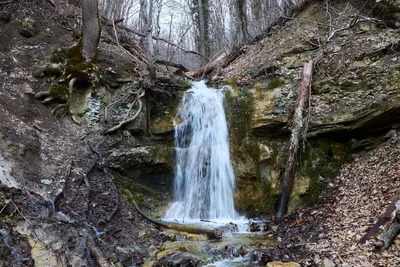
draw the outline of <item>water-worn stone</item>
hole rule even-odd
[[[17,21],[17,22],[19,25],[18,32],[23,36],[27,38],[30,38],[36,35],[37,34],[36,23],[32,18],[27,17],[22,21]]]
[[[336,266],[334,262],[328,258],[324,258],[322,263],[321,266],[322,267],[334,267]]]

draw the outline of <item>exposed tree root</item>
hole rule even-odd
[[[114,216],[118,210],[119,206],[119,196],[118,191],[114,182],[113,183],[113,178],[111,174],[107,171],[107,169],[104,165],[102,168],[104,173],[107,178],[113,189],[116,200],[116,203],[113,209],[106,219],[106,222],[110,221]],[[102,165],[103,165],[103,159],[102,155],[98,150],[98,148],[96,149],[91,145],[89,144],[90,149],[96,154],[97,154],[98,158],[95,164],[95,165],[99,163],[100,161]],[[105,140],[104,138],[104,140],[96,147],[101,147],[100,146]]]
[[[118,130],[127,124],[135,120],[139,115],[142,110],[143,106],[143,103],[141,99],[145,94],[145,90],[141,90],[141,91],[137,99],[137,100],[139,103],[139,107],[135,114],[132,117],[125,119],[122,121],[117,125],[105,131],[105,134],[109,134],[114,132]]]
[[[148,216],[142,211],[141,210],[138,206],[136,202],[137,201],[133,201],[133,203],[136,209],[142,216],[144,218],[150,222],[159,226],[166,228],[170,228],[168,224],[151,218]]]
[[[63,196],[65,195],[65,192],[67,187],[67,183],[70,176],[70,174],[72,167],[72,160],[70,160],[66,168],[66,170],[63,177],[64,184],[62,188],[57,191],[53,200],[54,206],[54,207],[56,206],[56,202]]]
[[[48,91],[42,91],[38,92],[34,95],[35,99],[40,100],[45,99],[45,98],[50,96],[50,92]]]

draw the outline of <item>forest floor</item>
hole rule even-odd
[[[55,9],[47,0],[12,1],[0,6],[0,183],[0,266],[54,266],[66,258],[71,266],[86,266],[89,252],[86,242],[88,236],[98,237],[96,241],[106,258],[116,255],[114,264],[119,262],[124,266],[143,263],[150,245],[158,245],[162,241],[158,230],[142,218],[140,214],[123,200],[114,189],[110,177],[104,170],[103,162],[90,147],[101,153],[113,145],[118,146],[119,136],[107,138],[73,122],[70,117],[60,118],[51,114],[51,110],[57,103],[44,106],[33,96],[38,92],[48,90],[53,82],[36,77],[35,72],[50,61],[53,51],[59,48],[69,47],[77,41],[73,31],[67,29],[67,25],[74,25],[81,11],[75,4],[64,1],[62,9]],[[107,68],[111,66],[117,75],[124,75],[134,68],[131,63],[117,56],[107,42],[101,42],[100,49],[99,64],[105,78],[111,81],[119,77],[111,77]],[[28,38],[21,35],[22,22],[32,20],[37,33]],[[118,202],[118,212],[111,216]],[[85,174],[89,185],[84,181]]]
[[[281,247],[285,256],[303,265],[312,266],[322,264],[324,260],[329,259],[338,266],[398,266],[400,262],[400,241],[398,237],[387,251],[377,252],[373,244],[378,235],[373,236],[366,244],[361,244],[360,240],[378,220],[398,194],[398,185],[400,181],[400,131],[393,133],[392,137],[379,147],[371,151],[363,153],[355,157],[353,161],[342,168],[338,176],[334,180],[326,182],[326,189],[320,199],[320,203],[315,206],[297,209],[287,219],[277,230],[277,237],[282,240]]]

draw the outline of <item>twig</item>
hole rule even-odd
[[[64,184],[62,188],[58,190],[54,198],[53,202],[55,208],[56,202],[62,197],[60,196],[65,196],[66,187],[67,187],[68,178],[70,177],[70,173],[72,168],[72,160],[70,160],[68,165],[67,165],[65,173],[62,180],[64,180]],[[56,210],[52,211],[55,212],[55,211]]]
[[[0,211],[0,215],[8,205],[10,201],[9,202],[8,201]]]
[[[365,17],[365,18],[358,20],[355,22],[351,21],[351,23],[346,27],[341,28],[333,31],[328,37],[327,41],[329,42],[334,36],[336,34],[339,32],[349,29],[355,26],[357,23],[369,21],[367,22],[375,22],[380,20],[373,18]]]
[[[112,20],[112,23],[115,37],[117,45],[118,46],[120,47],[120,45],[116,29],[115,22],[116,21]]]
[[[151,37],[155,40],[158,40],[166,43],[186,53],[189,53],[197,55],[209,61],[209,59],[203,55],[195,51],[189,50],[184,49],[186,48],[181,47],[178,45],[160,37],[155,36]],[[120,28],[132,33],[141,37],[146,37],[146,34],[138,32],[134,30],[123,26],[119,26]]]
[[[107,261],[102,252],[96,245],[92,237],[90,236],[88,236],[87,240],[87,244],[93,257],[98,265],[101,267],[112,267],[112,265]]]
[[[17,211],[21,216],[24,220],[29,222],[29,221],[22,213],[18,207],[12,200],[12,198],[10,201],[15,207]]]
[[[106,220],[107,222],[111,220],[118,210],[119,206],[119,198],[118,191],[115,184],[114,184],[112,175],[107,171],[106,167],[103,167],[103,171],[107,178],[109,182],[112,186],[116,199],[116,203],[111,213],[108,215]],[[89,145],[90,149],[96,154],[98,155],[98,159],[97,162],[102,161],[102,154],[98,150],[101,145],[106,139],[105,137],[97,146],[97,149],[95,149],[90,143]]]
[[[106,176],[111,184],[114,191],[114,192],[116,199],[116,203],[112,211],[107,217],[107,221],[110,221],[114,216],[118,210],[119,206],[119,198],[118,191],[114,182],[113,183],[113,179],[112,175],[108,172],[107,171],[106,167],[103,167],[103,170]]]

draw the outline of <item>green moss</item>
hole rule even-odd
[[[69,49],[65,48],[60,48],[62,49],[57,49],[52,52],[51,61],[53,63],[61,63],[65,62],[65,61],[69,56]]]
[[[225,101],[226,110],[230,133],[230,140],[232,156],[234,160],[247,160],[249,156],[255,165],[257,165],[260,157],[260,151],[257,139],[252,134],[252,130],[253,126],[252,117],[254,110],[254,97],[248,88],[235,88],[237,96],[233,97],[231,92],[227,90]]]
[[[279,188],[272,188],[272,184],[267,181],[262,182],[258,180],[239,179],[237,182],[237,188],[235,192],[235,202],[236,208],[239,212],[244,213],[248,216],[252,217],[261,215],[270,214],[274,213],[279,200]]]
[[[270,90],[271,90],[279,87],[283,85],[284,83],[284,81],[279,78],[273,78],[268,84],[267,88],[265,89]]]
[[[183,88],[187,89],[191,87],[192,85],[191,83],[182,79],[179,79],[178,81]]]
[[[235,170],[236,177],[235,205],[238,210],[245,213],[250,216],[270,213],[274,211],[279,193],[279,188],[272,188],[272,184],[268,181],[261,181],[259,164],[260,156],[260,148],[258,140],[252,133],[253,126],[254,98],[249,88],[244,88],[234,87],[235,93],[234,97],[231,91],[227,91],[225,99],[226,112],[230,133],[230,140],[231,156]]]
[[[316,203],[323,189],[323,183],[319,181],[319,176],[325,179],[331,179],[335,177],[343,164],[350,159],[350,154],[349,145],[345,143],[341,143],[326,139],[321,139],[317,140],[311,140],[302,151],[300,154],[298,170],[296,175],[296,179],[299,179],[299,177],[304,176],[309,179],[309,183],[308,190],[301,197],[302,203],[307,204],[312,204]]]
[[[81,52],[81,43],[79,42],[78,44],[70,48],[64,48],[53,51],[51,59],[52,63],[61,63],[65,64],[63,73],[60,80],[65,80],[66,82],[74,78],[76,79],[75,87],[77,87],[85,89],[91,86],[97,87],[99,83],[100,79],[99,73],[95,68],[94,64],[95,60],[87,61],[82,57]]]
[[[219,88],[220,86],[220,84],[218,82],[211,80],[209,81],[208,81],[207,85],[214,88]]]
[[[136,201],[141,210],[152,216],[156,217],[156,216],[160,215],[159,208],[166,203],[166,198],[161,195],[161,194],[156,192],[129,179],[128,178],[117,175],[116,184],[122,197],[131,205],[134,206],[132,201]]]
[[[67,95],[68,95],[69,92],[67,87],[65,85],[59,84],[55,84],[57,85],[53,85],[50,90],[50,95],[53,97],[63,97]]]
[[[234,77],[236,78],[233,78],[229,81],[225,83],[225,85],[234,86],[236,85],[238,78]]]

